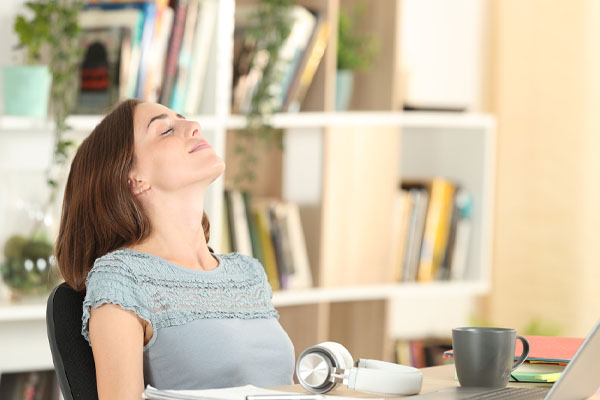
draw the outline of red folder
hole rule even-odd
[[[553,362],[558,363],[568,363],[574,356],[583,343],[585,339],[581,338],[554,337],[548,336],[525,336],[528,340],[530,344],[530,352],[527,361]],[[522,352],[522,343],[517,339],[515,350],[515,360]],[[443,358],[448,359],[453,359],[453,351],[451,350],[444,353]]]

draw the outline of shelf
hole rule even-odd
[[[273,304],[277,307],[322,303],[390,299],[419,296],[427,297],[433,295],[439,296],[452,295],[458,295],[473,296],[482,295],[488,292],[489,288],[485,283],[475,281],[471,282],[442,282],[420,283],[408,283],[362,286],[355,286],[332,288],[317,288],[289,291],[276,291],[273,295]]]
[[[53,127],[52,121],[45,119],[31,117],[11,116],[0,116],[0,132],[28,132],[51,131]],[[91,132],[102,119],[103,115],[76,115],[68,118],[66,122],[75,132]],[[199,122],[204,128],[215,128],[218,124],[218,118],[211,116],[194,116],[193,119]]]
[[[486,294],[489,288],[482,282],[443,282],[421,283],[409,283],[329,288],[313,288],[301,290],[285,291],[274,291],[272,300],[275,307],[279,307],[338,302],[392,299],[419,296],[428,297],[432,295],[439,296],[453,295],[476,296]],[[30,299],[25,303],[11,303],[7,301],[0,302],[0,323],[7,322],[38,320],[45,319],[46,307],[46,296]]]
[[[495,120],[490,114],[480,113],[437,112],[428,112],[412,111],[408,112],[403,112],[402,128],[429,128],[452,129],[491,129],[495,128]]]
[[[303,206],[303,225],[316,234],[306,235],[317,256],[311,265],[320,276],[316,281],[328,287],[273,292],[273,304],[281,311],[283,326],[293,339],[297,349],[317,339],[347,341],[351,353],[365,354],[361,351],[375,349],[371,358],[387,356],[384,334],[390,337],[417,337],[447,333],[448,329],[467,320],[478,297],[490,293],[490,245],[491,231],[493,166],[491,131],[495,130],[494,117],[479,113],[402,111],[400,35],[401,1],[395,0],[384,6],[368,8],[363,22],[355,30],[379,37],[380,51],[369,73],[357,73],[354,86],[356,93],[347,112],[333,112],[335,96],[337,30],[332,28],[330,40],[299,113],[279,113],[271,117],[273,127],[286,129],[286,153],[274,155],[267,168],[277,173],[261,175],[275,186],[291,185],[294,189],[272,190]],[[375,284],[390,281],[387,242],[391,236],[380,229],[389,225],[391,191],[404,173],[425,174],[453,172],[476,195],[476,207],[483,207],[477,215],[477,250],[470,255],[474,281],[462,282],[403,283]],[[245,128],[248,119],[243,115],[231,115],[234,15],[236,3],[252,3],[256,0],[220,0],[205,81],[205,88],[197,115],[185,115],[188,119],[198,121],[217,153],[227,158],[227,148],[240,137],[234,131]],[[46,297],[17,303],[0,302],[0,355],[0,370],[25,370],[52,366],[45,329]],[[0,169],[12,187],[22,189],[41,176],[49,162],[53,143],[53,122],[45,119],[0,115]],[[204,206],[211,221],[212,244],[219,248],[225,175],[210,186]],[[296,2],[316,9],[336,28],[340,11],[349,11],[356,0],[297,0]],[[73,115],[65,121],[73,129],[65,135],[77,143],[86,138],[102,119],[104,115]],[[346,216],[357,211],[360,228],[345,227]],[[367,271],[362,264],[361,252],[378,255]],[[454,160],[460,160],[466,171],[446,168]],[[419,161],[428,157],[435,158],[429,171]],[[230,172],[236,164],[233,157],[226,160]],[[279,179],[279,164],[283,175],[292,179]],[[408,160],[404,169],[400,166],[403,157]],[[265,192],[271,193],[271,186],[264,184]],[[371,190],[364,191],[364,181]]]
[[[384,111],[380,112],[368,111],[356,111],[354,112],[311,112],[274,114],[271,121],[276,128],[316,128],[347,125],[358,126],[399,126],[403,128],[421,128],[472,129],[482,128],[486,129],[494,126],[494,121],[492,117],[486,114],[473,113],[407,112]],[[0,132],[29,132],[50,131],[53,125],[50,121],[37,118],[10,116],[0,116]],[[199,122],[203,128],[212,129],[221,127],[228,129],[241,129],[245,127],[246,117],[242,115],[234,115],[221,119],[214,116],[201,115],[187,117]],[[78,115],[67,118],[67,124],[77,132],[90,132],[102,119],[102,115]]]
[[[24,305],[20,304],[2,304],[0,307],[0,323],[5,322],[9,322],[24,321],[45,319],[46,311],[46,303],[41,303]]]

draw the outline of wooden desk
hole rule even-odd
[[[426,368],[422,368],[424,379],[421,394],[430,392],[459,385],[458,381],[454,379],[455,373],[455,369],[453,364]],[[363,393],[349,389],[345,386],[339,385],[333,392],[327,393],[328,395],[347,396],[365,398],[388,398],[390,399],[411,397],[409,396],[396,396],[374,395]],[[270,389],[303,393],[307,391],[298,384],[294,385],[272,388]],[[526,386],[541,387],[551,387],[550,383],[519,383],[509,382],[509,386],[526,387]],[[593,396],[593,400],[600,400],[600,396]]]

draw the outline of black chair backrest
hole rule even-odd
[[[47,331],[53,360],[61,391],[65,400],[81,399],[86,400],[98,400],[96,380],[96,373],[92,349],[81,333],[84,295],[76,291],[66,284],[63,283],[53,289],[48,299],[46,317]]]

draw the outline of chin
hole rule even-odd
[[[212,174],[212,179],[208,182],[210,183],[214,182],[217,179],[221,176],[222,176],[225,170],[225,164],[226,163],[222,162],[215,168],[215,172],[216,173]]]

